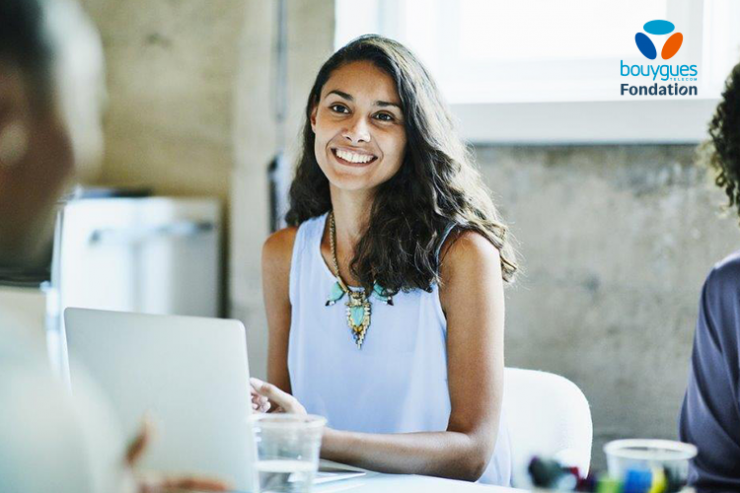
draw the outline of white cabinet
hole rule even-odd
[[[221,299],[221,213],[219,201],[212,199],[156,198],[123,198],[83,199],[70,202],[64,208],[61,219],[61,237],[58,254],[58,284],[61,310],[69,306],[150,313],[215,317],[220,315]]]

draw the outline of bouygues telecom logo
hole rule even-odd
[[[674,24],[666,20],[654,20],[646,23],[643,28],[647,33],[658,36],[672,34],[664,43],[661,51],[661,59],[667,60],[673,57],[680,49],[683,43],[683,34],[679,32],[672,33],[675,29]],[[635,36],[635,42],[640,52],[648,59],[653,60],[657,58],[657,51],[654,42],[645,33],[639,32]]]
[[[675,32],[674,24],[666,20],[652,20],[644,24],[643,28],[645,32],[637,32],[634,37],[636,45],[639,51],[649,62],[645,64],[626,64],[620,59],[620,76],[625,77],[647,77],[656,83],[650,86],[641,86],[626,84],[620,84],[620,95],[643,96],[698,96],[698,90],[696,86],[683,84],[683,82],[697,81],[698,73],[697,65],[654,63],[669,60],[677,54],[683,45],[684,37],[681,32]],[[655,41],[662,41],[659,60]],[[665,40],[660,39],[667,36]]]

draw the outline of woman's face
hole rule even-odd
[[[312,112],[311,124],[315,137],[315,154],[319,165],[331,184],[343,190],[372,190],[395,175],[401,167],[405,153],[406,137],[400,99],[397,93],[393,79],[370,61],[351,62],[334,71],[322,89],[319,102]]]

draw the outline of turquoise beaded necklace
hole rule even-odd
[[[370,297],[374,296],[380,301],[389,305],[393,305],[392,296],[388,296],[385,290],[376,282],[373,286],[372,292],[367,296],[364,288],[355,291],[350,289],[341,277],[336,252],[336,228],[333,210],[329,214],[330,243],[332,258],[334,266],[336,282],[332,286],[325,306],[332,306],[347,294],[346,308],[346,316],[348,324],[358,349],[361,349],[371,322],[371,310]]]

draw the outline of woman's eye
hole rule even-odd
[[[334,104],[329,107],[333,112],[340,113],[348,113],[348,109],[343,105],[339,104]]]
[[[394,116],[388,113],[377,113],[376,118],[382,121],[386,121],[388,122],[393,121],[395,120]]]

